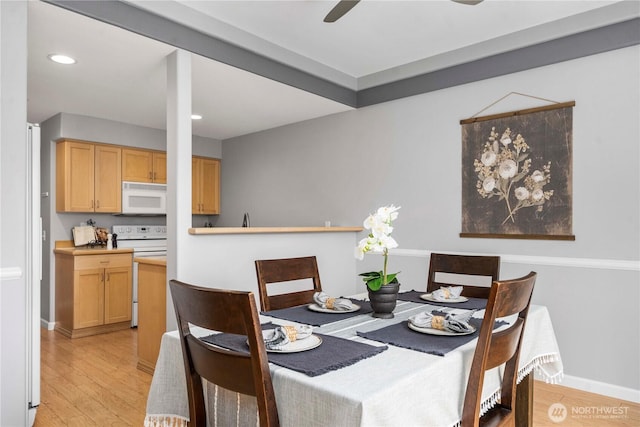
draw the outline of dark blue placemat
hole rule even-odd
[[[354,317],[363,314],[367,314],[373,312],[369,302],[355,299],[349,299],[355,304],[361,307],[359,311],[346,313],[346,312],[323,313],[310,310],[307,305],[293,307],[265,312],[260,313],[264,315],[295,322],[315,326],[320,326]]]
[[[386,350],[388,346],[376,346],[323,334],[315,334],[322,339],[321,345],[313,349],[295,353],[280,353],[268,352],[268,359],[271,363],[300,372],[312,377],[316,376],[351,365],[359,361],[376,355]],[[223,333],[208,336],[200,339],[206,342],[235,351],[248,352],[247,336]],[[267,324],[262,327],[266,329],[276,326],[271,324]]]
[[[468,297],[468,301],[459,303],[443,302],[437,302],[424,300],[419,296],[426,294],[426,291],[417,291],[413,290],[408,292],[398,293],[398,300],[414,302],[439,306],[445,306],[454,308],[469,309],[484,309],[487,303],[487,299]]]
[[[482,319],[473,318],[469,323],[477,329],[473,334],[454,336],[445,336],[425,334],[413,330],[408,327],[408,320],[395,324],[370,332],[357,332],[358,335],[364,338],[418,351],[435,355],[442,356],[460,346],[465,344],[478,337]],[[502,321],[495,321],[494,328],[507,323]]]

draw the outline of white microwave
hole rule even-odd
[[[166,214],[166,184],[158,184],[122,181],[122,214],[152,215],[161,215]]]

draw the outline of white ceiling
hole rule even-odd
[[[447,0],[415,1],[385,1],[363,0],[337,23],[327,24],[321,21],[336,2],[332,1],[171,1],[153,2],[131,0],[135,6],[190,25],[196,29],[351,89],[360,89],[420,73],[627,19],[637,2],[595,1],[511,1],[487,0],[476,6],[461,5]],[[60,112],[79,114],[161,129],[165,129],[165,57],[175,48],[40,1],[29,1],[28,121],[38,123]],[[205,118],[192,124],[194,134],[217,139],[224,139],[351,109],[347,106],[196,55],[192,63],[193,83],[193,110]],[[47,55],[55,52],[73,55],[79,62],[71,67],[48,62]]]

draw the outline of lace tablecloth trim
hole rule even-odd
[[[559,361],[561,360],[559,354],[555,353],[551,353],[549,354],[541,355],[536,357],[530,362],[519,370],[517,380],[518,384],[535,369],[536,373],[540,374],[547,383],[553,384],[557,384],[563,379],[563,371],[560,371],[552,375],[547,372],[542,365]],[[499,401],[501,394],[501,389],[499,389],[481,403],[480,416],[482,416],[495,406]],[[461,421],[460,420],[451,427],[461,427]]]
[[[544,379],[546,383],[553,384],[557,384],[563,380],[563,371],[561,370],[555,374],[551,374],[544,369],[543,365],[560,361],[561,359],[558,353],[550,353],[548,354],[540,355],[535,358],[525,366],[518,371],[517,383],[520,383],[526,376],[530,374],[533,369]]]

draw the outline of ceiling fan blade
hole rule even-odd
[[[324,19],[324,22],[331,23],[336,21],[344,15],[354,7],[360,0],[341,0],[326,16]]]
[[[484,0],[450,0],[457,3],[459,3],[469,5],[475,5],[482,2]]]

